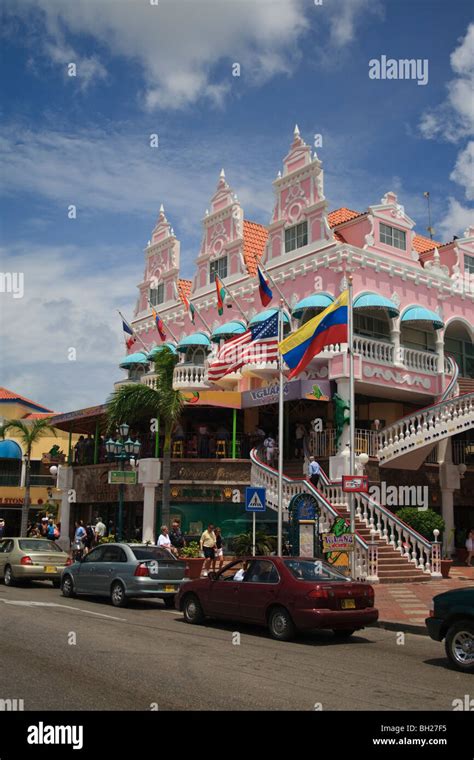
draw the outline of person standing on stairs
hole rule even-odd
[[[321,469],[319,463],[315,460],[314,456],[310,456],[309,460],[308,473],[308,477],[312,485],[317,489],[320,477],[320,473]]]

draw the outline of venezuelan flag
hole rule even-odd
[[[336,343],[347,342],[348,336],[348,291],[346,290],[328,307],[320,314],[310,320],[280,343],[279,350],[290,369],[289,377],[290,379],[302,372],[314,356],[318,354],[325,346]]]

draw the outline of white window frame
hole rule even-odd
[[[406,251],[406,232],[382,222],[380,222],[380,227],[379,231],[381,243],[394,247],[400,250]]]
[[[220,280],[224,280],[228,275],[228,259],[227,255],[225,255],[213,260],[209,262],[209,280],[211,284],[216,280],[214,276],[216,272]]]
[[[308,222],[306,220],[286,229],[285,230],[285,239],[284,243],[285,247],[285,254],[305,246],[308,244]]]
[[[165,297],[165,286],[163,282],[161,282],[154,288],[150,288],[149,293],[149,299],[152,306],[157,306],[164,303]]]

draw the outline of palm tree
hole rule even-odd
[[[4,438],[7,431],[13,432],[20,441],[26,457],[26,467],[25,492],[22,510],[21,519],[20,536],[26,536],[28,523],[28,516],[30,501],[30,475],[31,453],[33,445],[46,436],[57,435],[55,429],[49,423],[47,418],[33,420],[30,424],[21,420],[12,420],[5,422],[0,431],[0,437]]]
[[[155,359],[155,371],[157,376],[153,387],[138,383],[123,386],[113,393],[108,403],[107,413],[109,430],[113,430],[123,422],[135,424],[145,421],[149,427],[151,420],[159,418],[164,425],[162,513],[161,519],[163,523],[168,524],[170,515],[171,440],[173,427],[181,416],[184,400],[181,392],[173,389],[173,372],[177,360],[175,354],[166,346],[162,346]]]

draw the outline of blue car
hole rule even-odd
[[[108,597],[115,607],[124,607],[130,598],[163,598],[166,607],[174,608],[175,597],[181,585],[188,581],[186,562],[176,559],[174,555],[165,548],[152,545],[147,545],[120,543],[106,543],[98,546],[79,561],[74,562],[63,571],[61,578],[61,587],[63,595],[68,598],[78,595],[99,596]]]

